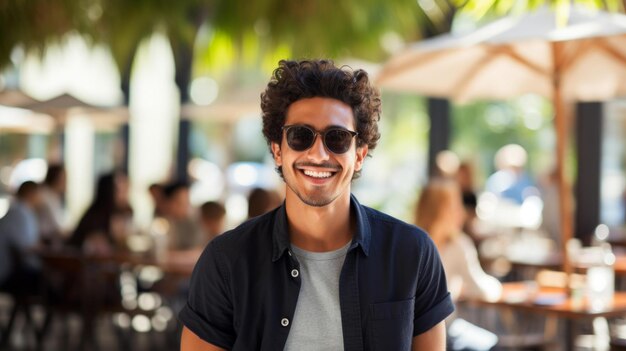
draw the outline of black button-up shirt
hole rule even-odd
[[[193,272],[188,301],[179,316],[183,324],[202,339],[221,348],[236,350],[283,350],[296,308],[301,282],[299,275],[292,273],[300,267],[290,250],[286,211],[284,205],[274,211],[246,222],[235,229],[217,237],[205,249]],[[357,229],[343,264],[339,286],[344,350],[410,350],[413,336],[423,333],[445,319],[454,309],[446,284],[444,272],[436,248],[428,236],[418,228],[361,205],[352,197],[351,210],[356,219]]]

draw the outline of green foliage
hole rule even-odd
[[[573,3],[614,11],[624,11],[620,0],[529,0],[524,1],[504,0],[323,0],[313,1],[291,0],[258,0],[254,1],[214,0],[3,0],[0,5],[0,67],[8,65],[12,49],[21,45],[26,51],[35,50],[42,52],[49,44],[58,42],[69,32],[76,31],[95,41],[108,44],[122,73],[127,68],[140,42],[156,31],[163,31],[170,39],[174,47],[193,47],[199,30],[218,33],[211,37],[219,42],[203,45],[197,53],[202,65],[223,67],[226,57],[213,51],[231,46],[230,58],[246,65],[268,67],[266,60],[275,65],[275,57],[356,57],[377,61],[383,60],[387,54],[382,44],[384,34],[395,33],[406,41],[414,41],[425,35],[449,31],[456,13],[464,13],[478,21],[548,5],[556,7],[560,16],[566,16],[569,8]]]
[[[134,56],[136,50],[142,40],[147,38],[156,31],[161,31],[168,36],[172,45],[179,45],[193,47],[197,31],[200,26],[205,20],[211,5],[210,1],[190,0],[179,0],[175,1],[161,0],[90,0],[93,6],[100,8],[101,16],[94,18],[93,29],[88,34],[92,35],[95,40],[108,44],[121,72],[127,66]]]
[[[39,52],[41,54],[45,53],[45,49],[49,44],[60,42],[65,34],[72,31],[79,31],[84,30],[88,27],[88,23],[82,14],[84,10],[80,1],[66,0],[2,0],[0,4],[0,68],[11,64],[10,56],[14,48],[20,47],[26,50]]]
[[[467,15],[472,18],[477,22],[487,21],[494,18],[512,14],[517,14],[534,10],[543,6],[549,6],[555,9],[557,18],[560,23],[565,23],[569,14],[569,9],[573,6],[581,5],[594,9],[602,9],[606,11],[623,12],[624,8],[622,1],[616,0],[529,0],[522,1],[509,0],[417,0],[421,11],[427,18],[428,26],[421,28],[434,30],[434,34],[441,34],[449,31],[456,14],[462,14]]]

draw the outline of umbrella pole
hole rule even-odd
[[[563,271],[569,276],[572,271],[571,263],[567,250],[567,243],[573,237],[572,204],[572,195],[570,186],[566,174],[566,160],[567,154],[569,117],[560,95],[560,89],[557,87],[554,92],[555,123],[556,131],[556,137],[557,169],[559,193],[559,210],[561,234],[561,240],[563,256]]]
[[[553,103],[555,115],[557,165],[557,173],[559,192],[559,217],[561,236],[561,241],[563,256],[563,269],[567,277],[567,286],[569,287],[570,277],[572,270],[570,259],[568,255],[567,246],[568,242],[573,236],[571,204],[572,206],[572,193],[567,179],[565,166],[566,162],[568,139],[569,134],[568,129],[570,117],[565,108],[565,104],[561,95],[561,79],[564,62],[563,42],[552,42],[553,70],[552,76],[553,82]]]

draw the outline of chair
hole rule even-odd
[[[80,349],[84,348],[88,342],[94,342],[94,336],[90,327],[91,317],[88,312],[89,303],[86,301],[85,294],[87,284],[84,261],[80,253],[69,251],[40,253],[45,278],[42,293],[46,315],[39,333],[39,343],[43,342],[55,317],[62,316],[65,323],[70,314],[78,315],[82,322],[82,328],[80,342]],[[69,349],[68,328],[64,328],[65,334],[63,338],[64,345],[63,349]]]
[[[0,289],[11,297],[13,301],[9,319],[6,325],[2,327],[2,332],[0,336],[0,348],[7,347],[17,318],[20,313],[23,315],[26,321],[26,326],[31,328],[38,341],[40,336],[40,329],[36,324],[33,317],[32,306],[37,304],[41,304],[41,299],[38,273],[27,267],[23,260],[22,255],[18,248],[11,246],[9,249],[9,253],[12,264],[13,270],[8,280]],[[38,349],[42,346],[37,342]]]
[[[82,326],[80,333],[79,348],[92,350],[100,348],[96,335],[97,321],[100,316],[110,316],[123,310],[121,303],[119,284],[120,265],[109,260],[84,256],[81,252],[65,250],[61,252],[46,252],[41,254],[46,281],[44,293],[45,299],[46,318],[41,329],[41,342],[43,342],[55,317],[60,315],[66,318],[71,314],[79,316]],[[119,349],[129,349],[122,335],[118,332]],[[67,334],[65,335],[63,349],[69,349]]]

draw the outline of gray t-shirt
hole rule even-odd
[[[339,279],[341,271],[350,243],[338,250],[327,252],[312,252],[304,250],[292,245],[292,250],[300,265],[301,287],[291,328],[284,349],[288,351],[293,350],[303,351],[340,350],[344,350],[339,294]]]

